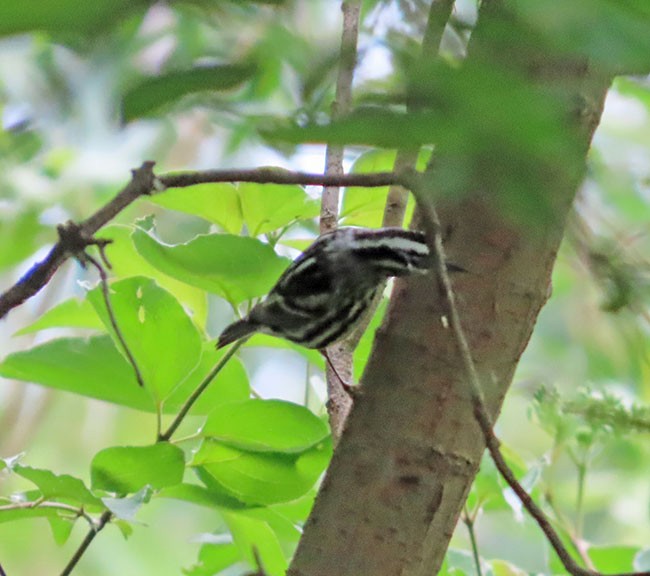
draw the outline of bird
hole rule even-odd
[[[220,333],[216,345],[218,349],[258,332],[283,338],[308,348],[321,350],[346,338],[355,328],[369,310],[376,295],[388,278],[428,273],[431,268],[430,252],[423,232],[390,227],[376,229],[349,227],[343,227],[321,236],[290,264],[264,299],[255,305],[245,317],[230,324]],[[447,262],[449,272],[464,271],[463,267]]]

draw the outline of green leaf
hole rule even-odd
[[[478,507],[483,510],[506,510],[509,506],[504,497],[504,493],[500,481],[500,476],[492,460],[488,457],[484,457],[481,462],[480,469],[473,482],[467,501],[468,508],[472,511]]]
[[[270,576],[285,576],[288,563],[276,535],[266,522],[254,519],[241,514],[233,513],[226,513],[223,517],[227,523],[236,545],[238,546],[242,555],[253,569],[259,569]],[[256,553],[259,558],[262,566],[257,566]]]
[[[148,0],[100,0],[90,3],[83,0],[62,0],[56,3],[44,2],[37,0],[22,0],[18,2],[3,2],[0,6],[0,35],[16,34],[21,32],[46,31],[55,34],[67,33],[82,34],[94,34],[139,11],[150,3]]]
[[[74,526],[74,519],[60,516],[48,516],[47,518],[54,540],[58,546],[64,545],[67,541],[71,533]]]
[[[77,503],[84,506],[92,506],[103,508],[101,500],[93,495],[85,485],[82,480],[66,474],[58,475],[49,470],[35,468],[19,465],[15,465],[12,470],[18,475],[34,483],[40,490],[43,498],[49,500],[57,499]]]
[[[174,103],[186,95],[198,92],[227,90],[237,87],[252,77],[256,71],[256,67],[251,65],[217,65],[215,66],[203,66],[188,70],[170,72],[156,77],[146,79],[130,90],[124,95],[122,104],[123,118],[128,121],[144,116],[155,114],[168,105]]]
[[[163,498],[179,500],[201,506],[216,509],[231,509],[235,510],[245,508],[246,505],[234,498],[223,489],[218,486],[211,485],[210,488],[194,484],[183,483],[162,489],[156,496],[158,498]]]
[[[144,259],[135,248],[132,236],[133,231],[140,229],[136,226],[111,225],[101,230],[101,237],[111,239],[112,243],[107,246],[106,251],[112,265],[112,276],[118,278],[125,278],[135,276],[146,276],[152,278],[161,286],[173,294],[184,306],[190,310],[197,325],[201,327],[205,325],[207,314],[207,298],[204,290],[189,285],[161,272]]]
[[[291,549],[291,546],[297,543],[300,539],[302,535],[302,530],[297,527],[304,524],[307,517],[303,516],[298,523],[297,523],[282,515],[276,508],[277,504],[272,507],[253,507],[237,512],[240,514],[252,518],[266,522],[273,531],[278,539],[283,545],[284,550]]]
[[[645,0],[575,0],[563,3],[560,7],[551,0],[539,0],[535,2],[517,2],[517,11],[525,24],[545,38],[550,50],[557,52],[564,51],[568,53],[582,56],[594,61],[594,65],[616,70],[625,71],[630,74],[647,70],[647,56],[650,46],[647,30],[650,25],[650,10]]]
[[[183,451],[176,446],[166,443],[159,443],[152,446],[133,447],[125,446],[113,447],[105,449],[96,454],[92,461],[91,468],[91,482],[93,489],[97,489],[120,494],[132,494],[147,486],[157,489],[178,484],[182,481],[185,465]]]
[[[80,0],[61,0],[55,3],[43,2],[39,0],[22,0],[18,2],[0,2],[0,35],[5,35],[35,31],[46,31],[56,34],[66,33],[83,34],[94,34],[141,10],[149,4],[149,0],[100,0],[90,3]]]
[[[354,360],[353,364],[355,380],[358,382],[362,376],[373,346],[376,331],[381,326],[388,304],[388,298],[383,298],[373,316],[354,351]]]
[[[239,548],[234,544],[215,544],[209,543],[203,545],[200,550],[197,564],[183,571],[186,576],[213,576],[220,573],[233,564],[241,560],[241,554]]]
[[[65,338],[53,340],[28,350],[9,354],[0,365],[0,376],[34,383],[147,411],[154,411],[154,404],[149,393],[137,385],[132,368],[117,350],[109,336],[104,335],[87,338]]]
[[[222,227],[226,232],[237,235],[242,231],[243,219],[238,189],[231,183],[206,183],[184,188],[173,188],[149,197],[148,200],[163,207],[201,217]]]
[[[496,559],[489,562],[492,572],[493,576],[525,576],[529,573],[511,563],[507,562],[503,560],[498,560]]]
[[[120,520],[127,522],[133,522],[137,513],[144,503],[149,502],[152,491],[150,486],[146,486],[134,494],[124,498],[114,498],[106,497],[102,499],[107,508]],[[122,527],[125,538],[131,534],[127,529],[126,533]]]
[[[325,361],[321,353],[313,349],[309,349],[284,339],[266,334],[256,334],[243,345],[246,347],[262,347],[274,349],[285,349],[295,351],[306,359],[311,363],[323,369],[325,366]]]
[[[313,218],[319,214],[320,206],[318,201],[310,198],[302,187],[293,185],[273,185],[249,183],[241,183],[238,188],[241,199],[241,207],[244,219],[248,227],[251,236],[255,236],[279,229],[300,219]]]
[[[214,482],[221,486],[237,499],[250,504],[261,504],[265,505],[293,500],[307,493],[315,483],[327,465],[331,454],[330,442],[325,442],[298,456],[282,454],[246,452],[205,439],[191,464],[196,467],[201,480],[209,486]]]
[[[108,335],[87,338],[66,338],[53,340],[29,350],[8,355],[0,365],[0,375],[10,378],[37,383],[46,386],[149,412],[156,412],[155,403],[149,393],[137,385],[132,368],[118,351]],[[250,394],[248,378],[240,360],[233,357],[191,409],[190,414],[208,414],[217,404],[247,399]],[[225,352],[215,350],[211,343],[203,343],[204,353],[194,371],[164,400],[163,413],[176,413],[199,383]]]
[[[237,357],[232,357],[202,394],[192,408],[189,414],[209,414],[217,405],[245,400],[250,397],[250,389],[249,380],[243,365]],[[178,386],[174,390],[164,402],[165,413],[176,413],[184,403],[218,362],[225,353],[225,350],[216,350],[213,343],[207,341],[203,346],[203,352],[198,365],[186,379]]]
[[[241,402],[222,405],[211,412],[202,430],[202,434],[234,448],[257,452],[279,452],[294,454],[306,451],[324,440],[330,434],[327,425],[306,408],[293,403],[277,400],[252,399]]]
[[[143,277],[133,277],[113,283],[110,287],[110,301],[118,326],[141,372],[145,385],[159,401],[164,399],[197,365],[201,355],[201,338],[196,328],[178,301],[168,292],[159,286],[151,279]],[[122,352],[122,345],[118,340],[111,325],[106,309],[100,286],[89,293],[88,297],[113,338],[118,349]]]
[[[119,517],[122,512],[119,503],[116,507],[116,511],[115,513],[116,517],[113,523],[119,530],[125,540],[131,536],[133,532],[133,527],[130,521],[124,520]],[[112,500],[118,500],[116,499],[110,499],[106,498],[109,502]],[[128,509],[126,512],[128,516]],[[137,509],[135,512],[137,513]]]
[[[262,130],[262,135],[272,142],[283,141],[294,144],[307,143],[328,143],[338,145],[350,145],[355,144],[376,146],[386,148],[411,148],[432,143],[439,138],[440,128],[449,128],[449,122],[445,123],[443,115],[435,111],[399,112],[377,107],[355,111],[347,116],[328,125],[310,124],[306,126],[275,126],[271,129]]]
[[[58,517],[60,513],[58,509],[35,506],[37,507],[23,508],[0,508],[0,523],[8,522],[12,522],[23,519],[42,518]]]
[[[389,188],[388,186],[375,188],[363,187],[348,187],[344,190],[340,216],[341,222],[347,226],[381,227]],[[361,155],[354,163],[351,172],[358,173],[393,171],[396,152],[383,150],[371,150]],[[413,199],[409,196],[409,212],[412,212]],[[407,213],[406,218],[410,217]]]
[[[446,559],[448,566],[447,573],[454,576],[465,575],[472,575],[476,573],[474,558],[471,552],[464,550],[449,548],[447,552]]]
[[[534,498],[535,494],[533,490],[541,479],[544,468],[548,465],[545,461],[539,460],[529,467],[525,474],[519,478],[519,482],[524,489]],[[524,508],[522,502],[509,486],[503,490],[503,498],[511,508],[517,520],[522,521],[524,516],[523,513]],[[502,452],[511,468],[516,473],[521,460],[510,450],[506,446],[502,446]],[[512,465],[515,460],[519,463],[516,465]]]
[[[173,246],[164,245],[142,230],[137,230],[132,237],[139,253],[153,265],[165,273],[190,284],[222,296],[234,305],[265,294],[270,290],[281,273],[289,265],[289,260],[278,256],[269,245],[252,238],[221,234],[205,235],[199,236],[187,243]]]
[[[295,500],[289,502],[276,504],[265,508],[265,510],[270,510],[278,513],[284,518],[288,519],[294,526],[298,526],[303,525],[311,512],[317,493],[317,487],[315,487],[303,496]]]
[[[80,300],[76,298],[71,298],[52,308],[39,317],[36,321],[15,333],[18,335],[23,335],[50,328],[69,327],[103,330],[103,324],[91,304],[86,300]]]
[[[635,557],[640,550],[638,547],[618,545],[612,546],[593,546],[589,547],[587,554],[592,561],[596,570],[604,574],[611,574],[629,572],[634,571],[634,563]]]

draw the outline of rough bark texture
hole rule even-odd
[[[431,277],[397,284],[384,327],[377,333],[374,350],[362,380],[362,393],[356,400],[289,572],[293,576],[430,576],[438,571],[484,450],[484,441],[474,417],[463,368],[450,333],[442,320],[439,299]],[[549,56],[538,47],[521,45],[522,36],[509,42],[498,36],[499,25],[510,23],[502,2],[483,3],[487,7],[471,49],[485,62],[486,55],[516,68],[533,84],[558,97],[553,101],[559,115],[565,118],[574,156],[560,166],[531,167],[540,176],[537,190],[521,190],[540,200],[539,218],[532,221],[514,220],[499,186],[498,170],[506,169],[514,150],[495,141],[489,155],[470,159],[476,169],[462,191],[445,196],[445,177],[458,163],[457,149],[440,142],[435,173],[437,207],[445,232],[445,246],[452,259],[470,271],[453,279],[459,310],[492,417],[496,419],[520,357],[529,340],[538,314],[549,295],[551,272],[571,204],[582,176],[588,145],[598,121],[610,79],[606,74],[591,72],[583,59]],[[513,170],[522,170],[522,160],[512,158]]]

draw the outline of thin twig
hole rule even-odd
[[[293,184],[295,185],[380,187],[402,182],[400,176],[393,172],[356,173],[336,175],[332,174],[318,174],[292,171],[279,168],[258,168],[256,169],[214,170],[186,172],[179,172],[161,176],[157,179],[165,188],[184,187],[207,183],[242,182],[265,184]]]
[[[257,569],[255,573],[250,573],[249,576],[268,576],[264,569],[264,567],[259,550],[257,546],[253,546],[252,551]]]
[[[476,514],[470,514],[465,504],[462,516],[462,520],[468,530],[476,571],[477,576],[482,576],[482,570],[480,556],[478,548],[478,544],[475,531],[475,526]]]
[[[227,352],[222,357],[194,391],[183,405],[167,430],[159,436],[158,441],[168,441],[180,425],[187,414],[194,404],[212,381],[217,374],[221,371],[230,359],[245,342],[249,338],[243,338],[233,344]]]
[[[39,292],[48,282],[56,271],[73,253],[62,237],[59,241],[55,244],[43,261],[36,264],[13,286],[0,295],[0,318],[2,318],[11,310]],[[153,162],[146,162],[139,168],[132,171],[132,180],[114,198],[90,217],[82,222],[78,226],[79,237],[90,238],[104,225],[110,221],[127,206],[140,196],[151,193],[155,188],[155,179],[153,173]],[[79,249],[76,245],[72,249]]]
[[[328,395],[327,409],[334,442],[340,437],[344,424],[352,405],[352,399],[346,391],[344,381],[338,374],[343,373],[348,380],[352,380],[353,346],[348,340],[334,345],[323,351],[328,361],[326,367],[326,380]],[[348,113],[351,107],[353,78],[357,60],[357,45],[361,2],[357,0],[347,0],[342,3],[343,22],[342,27],[340,55],[335,100],[332,105],[332,119],[335,120]],[[320,223],[320,233],[325,234],[333,231],[338,227],[340,185],[330,185],[323,188],[321,200]],[[325,174],[329,176],[342,176],[344,172],[343,162],[344,150],[343,146],[328,144],[326,148]]]
[[[439,54],[440,43],[444,30],[452,12],[454,0],[436,0],[431,3],[419,56],[415,66],[416,70],[424,70],[434,62]],[[402,226],[408,200],[408,191],[400,185],[390,185],[383,217],[383,226]],[[401,172],[406,169],[414,169],[418,158],[419,149],[399,149],[394,164],[394,172]],[[407,110],[411,112],[419,108],[419,101],[411,89],[407,95]]]
[[[33,502],[22,502],[0,506],[0,512],[24,509],[34,509],[38,508],[59,510],[69,512],[78,517],[82,517],[92,526],[96,525],[93,519],[82,507],[78,507],[58,502],[53,502],[37,500]]]
[[[94,527],[90,529],[86,536],[66,566],[61,573],[60,576],[69,576],[89,546],[97,535],[106,525],[112,518],[113,514],[109,510],[105,510]]]
[[[494,433],[491,418],[488,414],[478,375],[460,320],[455,302],[455,298],[445,263],[446,259],[440,233],[440,221],[433,205],[426,194],[423,177],[414,173],[406,179],[410,181],[409,187],[413,192],[423,215],[423,223],[427,236],[446,315],[461,359],[464,366],[474,408],[474,414],[482,432],[488,450],[499,472],[518,497],[527,511],[535,520],[560,559],[566,570],[574,576],[601,576],[599,572],[583,568],[574,559],[566,548],[545,514],[521,485],[501,454],[499,441]],[[616,576],[650,576],[650,572],[622,573]]]
[[[100,285],[109,320],[112,327],[121,345],[126,356],[134,371],[138,383],[140,387],[144,387],[144,381],[136,360],[131,351],[118,325],[111,302],[109,290],[107,274],[103,266],[96,259],[86,253],[84,258],[94,266],[98,271],[100,278]]]
[[[357,46],[360,10],[360,2],[356,0],[343,1],[342,7],[343,17],[340,53],[335,100],[332,105],[331,117],[335,120],[348,113],[351,106],[352,82],[357,59]],[[340,188],[337,184],[324,187],[321,200],[320,229],[321,235],[337,229]],[[325,175],[343,176],[343,146],[328,144],[326,148],[325,169]]]
[[[390,172],[366,174],[332,175],[328,176],[269,168],[246,170],[214,170],[199,172],[184,172],[171,174],[156,178],[153,172],[154,162],[146,162],[139,168],[132,171],[132,180],[114,198],[87,219],[77,225],[80,237],[91,239],[95,233],[135,200],[142,196],[173,187],[185,187],[205,183],[232,182],[251,182],[263,184],[333,185],[346,186],[377,187],[401,182],[399,175]],[[35,263],[22,278],[0,295],[0,320],[10,311],[35,295],[46,285],[57,270],[72,254],[64,241],[60,238],[42,262]]]

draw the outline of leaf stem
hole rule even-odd
[[[158,436],[158,442],[168,441],[180,425],[191,408],[215,377],[224,367],[230,359],[245,342],[248,338],[243,338],[233,344],[230,348],[222,357],[194,391],[183,405],[174,419],[166,431]]]

